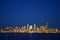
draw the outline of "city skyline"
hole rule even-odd
[[[1,28],[9,27],[13,27],[13,28],[17,26],[18,27],[26,26],[30,25],[28,26],[32,25],[30,26],[34,27],[34,24],[18,24],[20,25],[6,25],[2,27],[0,27]],[[35,24],[37,27],[38,27],[48,24],[49,28],[54,28],[60,29],[60,28],[57,27],[59,26],[55,26],[55,27],[51,25],[53,27],[50,27],[49,23],[47,22],[44,24],[39,24],[41,25]]]
[[[16,26],[14,28],[10,26],[9,28],[9,26],[2,28],[0,28],[0,32],[3,33],[13,33],[11,32],[16,33],[60,33],[60,29],[56,28],[49,28],[48,23],[46,23],[46,25],[39,26],[39,28],[35,23],[34,26],[28,24],[25,26],[20,27]]]
[[[60,38],[60,0],[0,0],[0,40],[59,40]]]

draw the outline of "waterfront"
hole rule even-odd
[[[14,32],[23,33],[60,33],[60,29],[54,28],[50,28],[48,27],[48,23],[45,24],[47,25],[39,26],[39,27],[35,25],[37,24],[34,24],[34,26],[28,24],[25,26],[20,26],[22,27],[17,26],[13,27],[15,28],[8,26],[1,28],[0,27],[0,32],[5,33],[10,33],[11,32],[16,33]]]
[[[0,33],[0,40],[60,40],[60,34],[58,33]]]

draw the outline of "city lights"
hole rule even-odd
[[[20,27],[16,26],[13,28],[14,27],[10,27],[0,28],[0,32],[5,33],[9,32],[8,33],[12,32],[23,33],[60,33],[60,30],[56,28],[57,29],[53,28],[49,28],[48,26],[48,22],[46,25],[37,27],[35,23],[34,26],[28,24],[25,26]]]

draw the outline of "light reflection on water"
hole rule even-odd
[[[0,33],[0,40],[60,40],[60,34],[54,33],[56,34],[52,33]]]

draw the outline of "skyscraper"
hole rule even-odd
[[[48,21],[46,24],[46,30],[48,27]]]

